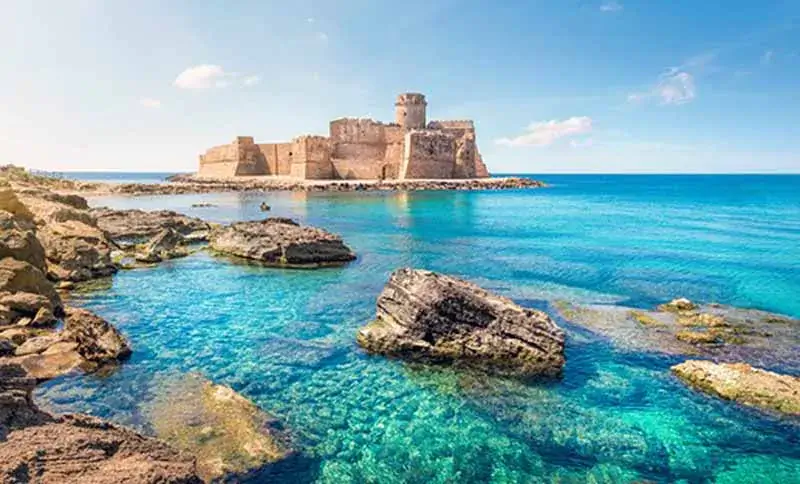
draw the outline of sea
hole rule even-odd
[[[546,189],[456,192],[437,191],[333,193],[274,192],[91,198],[91,205],[121,208],[171,209],[219,223],[263,218],[262,201],[272,206],[271,216],[285,216],[338,233],[359,257],[346,267],[311,270],[284,270],[241,263],[202,252],[148,269],[126,271],[75,294],[71,303],[94,310],[117,326],[131,341],[134,356],[112,373],[56,379],[38,388],[36,397],[41,406],[56,412],[84,412],[152,433],[147,406],[156,397],[161,382],[175,374],[197,373],[239,391],[277,419],[291,435],[296,455],[265,470],[254,482],[305,483],[800,483],[800,423],[695,392],[673,378],[668,369],[685,358],[624,351],[609,341],[569,324],[552,312],[555,301],[648,308],[677,297],[761,309],[800,319],[800,175],[525,175],[548,182]],[[365,354],[355,343],[355,332],[375,316],[375,301],[392,271],[402,267],[426,268],[464,278],[526,306],[550,311],[567,332],[566,365],[562,379],[527,382],[403,362]],[[98,181],[161,181],[169,174],[72,174],[63,176]],[[192,207],[200,201],[215,204],[205,208]]]

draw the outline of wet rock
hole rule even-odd
[[[189,253],[182,245],[184,241],[184,237],[170,228],[167,228],[158,233],[143,246],[141,250],[136,253],[135,257],[139,262],[154,263],[166,260],[185,256]]]
[[[254,260],[270,265],[290,267],[312,267],[341,264],[355,259],[355,254],[345,245],[340,237],[318,228],[310,227],[302,227],[290,220],[278,218],[259,221],[237,223],[215,230],[210,237],[210,247],[218,252]]]
[[[189,452],[197,457],[198,474],[206,480],[226,480],[251,473],[267,465],[286,458],[291,452],[280,432],[272,428],[273,419],[251,402],[227,387],[214,384],[197,375],[186,375],[166,383],[159,393],[159,397],[152,405],[148,413],[156,435],[178,448]]]
[[[136,243],[152,237],[165,229],[169,229],[181,235],[188,241],[206,241],[211,228],[209,224],[200,219],[191,217],[169,210],[152,211],[136,210],[115,210],[107,208],[98,208],[91,211],[92,215],[96,217],[98,226],[109,234],[112,239],[119,243]]]
[[[508,299],[492,294],[469,282],[427,271],[410,269],[401,269],[395,271],[378,299],[376,320],[360,330],[357,335],[357,342],[370,352],[420,361],[462,363],[471,366],[479,366],[503,373],[525,376],[543,375],[558,376],[564,364],[564,333],[544,312],[520,307]]]
[[[131,349],[126,339],[108,322],[88,310],[77,308],[67,307],[61,339],[65,341],[72,341],[78,344],[77,351],[85,360],[94,363],[105,363],[126,358],[131,354]]]
[[[0,365],[0,482],[77,483],[111,484],[124,482],[135,483],[200,483],[193,458],[156,439],[145,437],[133,431],[89,416],[73,415],[54,416],[41,411],[34,405],[31,395],[35,382],[19,365]]]
[[[774,410],[789,415],[800,415],[800,378],[775,373],[756,368],[743,363],[727,364],[719,364],[709,361],[690,360],[672,367],[672,372],[684,382],[697,389],[724,399],[736,401],[743,404],[764,409]]]

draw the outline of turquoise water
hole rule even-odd
[[[354,331],[373,317],[375,300],[392,269],[403,266],[421,267],[462,276],[524,304],[545,309],[555,299],[648,307],[677,296],[764,309],[800,318],[800,176],[543,176],[553,187],[533,191],[324,194],[287,193],[202,195],[95,199],[94,204],[120,207],[171,208],[219,222],[262,217],[257,205],[266,200],[273,208],[272,215],[290,216],[341,233],[360,259],[347,267],[312,271],[289,271],[238,264],[202,253],[152,269],[121,272],[110,286],[80,295],[76,301],[113,321],[131,339],[135,355],[113,375],[53,380],[38,391],[38,399],[52,410],[88,412],[148,431],[143,407],[161,378],[177,372],[197,371],[244,394],[281,419],[295,437],[300,456],[268,470],[269,482],[652,482],[800,483],[800,425],[692,392],[668,375],[673,358],[618,352],[605,341],[569,326],[566,373],[561,381],[528,384],[435,368],[417,367],[363,354],[354,343]],[[212,208],[190,208],[200,200],[218,204]],[[774,368],[797,374],[797,368]]]

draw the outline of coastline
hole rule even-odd
[[[488,190],[506,190],[539,188],[547,186],[543,182],[527,178],[517,177],[462,179],[369,180],[300,180],[288,177],[259,176],[247,177],[206,178],[192,175],[177,175],[168,179],[167,183],[118,183],[74,182],[71,186],[62,188],[63,191],[92,196],[116,194],[131,195],[166,195],[229,192],[303,191],[308,192],[399,191]]]

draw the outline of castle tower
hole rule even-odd
[[[417,93],[403,93],[398,96],[395,105],[396,123],[406,129],[421,129],[425,127],[426,123],[426,109],[427,103],[423,94]]]

